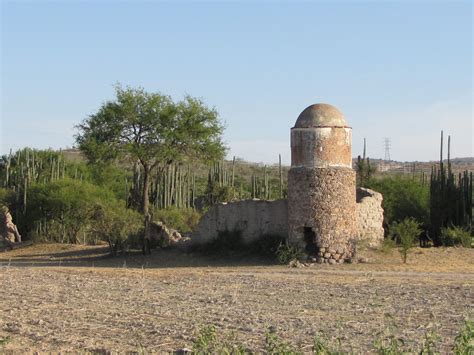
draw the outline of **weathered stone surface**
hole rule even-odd
[[[17,243],[21,243],[21,237],[16,226],[13,222],[12,217],[8,208],[3,205],[0,209],[0,241],[3,241],[8,244]]]
[[[202,243],[216,238],[219,231],[233,230],[233,228],[242,229],[245,241],[250,242],[259,238],[260,233],[281,235],[282,239],[288,237],[288,213],[286,200],[269,201],[253,200],[218,204],[210,208],[209,212],[202,218],[196,230],[192,235],[192,243]],[[369,245],[374,246],[383,240],[383,210],[381,206],[382,199],[381,194],[369,189],[357,189],[359,201],[356,205],[357,239],[369,238]],[[344,253],[344,248],[331,249],[345,258],[350,257]],[[321,246],[318,255],[323,256],[330,249]]]
[[[254,199],[227,203],[214,204],[201,219],[197,227],[192,236],[192,243],[202,244],[217,238],[219,232],[240,230],[242,234],[243,242],[248,243],[255,241],[265,235],[276,235],[287,239],[288,231],[287,202],[284,200],[266,201]]]
[[[383,241],[384,237],[383,218],[383,213],[382,202],[383,198],[381,194],[375,191],[365,188],[357,188],[357,202],[356,207],[357,211],[356,215],[358,228],[357,237],[358,240],[366,240],[369,246],[375,247],[380,245]]]
[[[352,255],[355,250],[355,239],[357,235],[357,229],[355,213],[356,208],[355,183],[355,173],[352,169],[340,168],[311,169],[303,168],[293,168],[289,171],[288,180],[288,209],[289,241],[304,248],[306,244],[304,237],[304,227],[310,227],[316,236],[316,243],[321,248],[325,248],[330,254],[334,254],[338,250],[348,255]]]

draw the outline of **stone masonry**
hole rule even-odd
[[[366,188],[357,188],[357,202],[356,206],[357,214],[356,212],[358,229],[357,239],[366,241],[370,247],[377,247],[382,242],[384,237],[383,219],[382,194]]]
[[[192,234],[191,243],[196,244],[202,244],[213,240],[218,237],[219,232],[232,231],[242,231],[243,243],[250,243],[266,235],[276,235],[286,239],[288,234],[287,211],[287,200],[266,201],[254,199],[255,200],[246,200],[227,203],[221,203],[213,205],[205,215],[201,219],[196,229]]]
[[[244,243],[251,243],[267,235],[276,235],[284,238],[288,238],[288,205],[286,200],[265,201],[255,199],[249,200],[215,204],[209,210],[202,218],[192,236],[191,243],[200,244],[205,243],[217,238],[219,232],[239,230],[242,234]],[[364,196],[356,205],[357,239],[370,239],[370,245],[375,246],[382,242],[384,237],[383,222],[383,210],[381,206],[382,201],[381,194],[369,189],[357,189],[357,196]]]
[[[288,181],[289,188],[288,195],[288,221],[290,241],[307,251],[309,256],[323,262],[342,262],[346,259],[352,259],[355,248],[355,239],[357,235],[357,229],[355,213],[356,195],[355,186],[355,173],[352,169],[336,168],[314,169],[304,169],[298,168],[289,170]]]
[[[314,104],[303,110],[297,119],[295,125],[291,130],[291,167],[288,177],[288,210],[289,242],[304,247],[310,259],[320,262],[326,262],[331,264],[352,260],[355,253],[355,242],[357,235],[356,215],[355,173],[352,167],[352,129],[348,126],[343,114],[336,107],[326,104]]]

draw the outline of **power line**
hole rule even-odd
[[[384,160],[386,161],[390,161],[391,160],[390,153],[391,143],[391,139],[387,137],[385,137],[383,143],[384,144],[385,156]]]

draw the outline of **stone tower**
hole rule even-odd
[[[356,174],[352,167],[352,130],[348,125],[342,113],[336,107],[326,104],[315,104],[306,108],[299,116],[294,126],[291,130],[291,167],[288,177],[288,210],[289,242],[305,249],[309,257],[321,262],[333,264],[340,263],[353,258],[355,251],[355,241],[357,233],[356,214]]]

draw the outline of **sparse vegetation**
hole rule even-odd
[[[281,264],[287,264],[291,261],[294,260],[298,260],[304,256],[305,255],[303,250],[301,250],[298,246],[291,244],[286,241],[285,242],[281,242],[277,249],[276,253],[278,261]]]
[[[472,355],[474,352],[474,322],[471,320],[466,320],[463,328],[456,337],[454,344],[452,349],[454,354],[459,355]]]
[[[7,337],[0,337],[0,348],[2,348],[6,346],[11,340],[11,337],[9,336],[5,336]]]
[[[461,246],[466,248],[470,248],[472,244],[472,237],[471,232],[461,227],[455,226],[443,228],[441,230],[441,241],[444,246]]]
[[[342,351],[338,350],[332,349],[329,344],[329,341],[322,336],[322,334],[318,334],[320,335],[316,335],[313,339],[313,346],[312,350],[314,355],[342,355],[343,353]],[[338,342],[339,344],[340,346],[340,342]]]
[[[289,342],[283,340],[273,331],[268,330],[266,334],[265,339],[265,354],[272,354],[297,355],[302,354],[302,351],[295,346]]]
[[[407,353],[417,353],[421,355],[430,355],[439,354],[438,344],[441,338],[432,330],[426,332],[420,350],[410,350],[406,347],[408,342],[404,339],[395,335],[395,328],[393,325],[386,328],[378,334],[376,338],[373,342],[373,346],[376,353],[380,355],[399,355]],[[209,325],[199,329],[193,344],[193,352],[200,354],[214,353],[225,354],[241,354],[252,353],[242,344],[237,342],[235,338],[219,334],[217,327],[213,325]],[[273,354],[298,355],[304,353],[301,348],[291,343],[280,338],[273,328],[265,333],[265,343],[264,354]],[[466,321],[465,326],[456,337],[453,347],[453,353],[457,355],[470,355],[474,349],[474,324],[470,321]],[[316,335],[313,339],[312,353],[316,355],[339,355],[347,352],[333,349],[328,345],[328,341],[323,339],[321,335]],[[340,341],[338,348],[341,347]]]
[[[236,342],[236,340],[233,334],[222,334],[218,333],[217,329],[213,324],[199,329],[193,343],[193,352],[197,354],[209,354],[213,353],[216,354],[241,355],[248,353],[244,345]]]
[[[416,241],[422,231],[419,223],[415,219],[411,218],[406,218],[400,222],[394,222],[390,228],[390,232],[392,236],[398,243],[399,247],[399,251],[402,257],[403,263],[406,263],[408,254],[410,249],[416,244]]]
[[[393,238],[389,236],[385,238],[384,238],[383,242],[380,248],[381,251],[386,254],[387,253],[391,252],[397,245],[394,239],[391,239]]]

